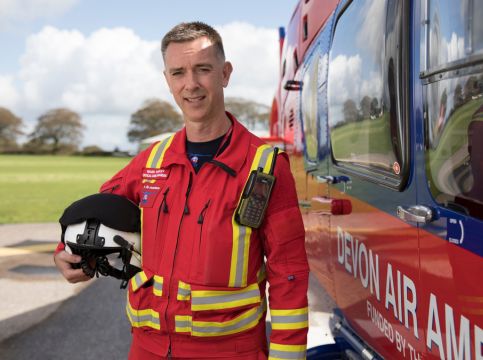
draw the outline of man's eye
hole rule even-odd
[[[200,70],[199,68],[200,72],[205,73],[210,71],[210,68],[200,68]]]
[[[182,72],[179,71],[171,73],[172,76],[178,76],[182,74]]]

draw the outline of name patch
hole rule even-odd
[[[142,174],[142,178],[148,180],[168,179],[170,171],[171,170],[163,168],[159,169],[155,168],[144,168]]]

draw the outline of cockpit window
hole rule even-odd
[[[480,21],[473,21],[478,14],[482,14],[483,4],[479,1],[456,1],[430,1],[429,34],[424,40],[429,54],[429,70],[439,67],[438,76],[431,76],[423,79],[425,95],[426,121],[426,172],[431,193],[440,205],[483,220],[483,58],[480,53],[483,49],[483,27]],[[456,61],[460,63],[456,69],[450,65]],[[466,28],[463,23],[469,24]]]

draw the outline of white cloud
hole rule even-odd
[[[10,24],[14,21],[29,21],[38,18],[54,16],[64,13],[75,5],[79,0],[0,0],[0,23],[3,27]]]
[[[17,104],[19,99],[19,95],[17,89],[15,88],[14,81],[12,76],[0,76],[0,106],[8,108],[15,108]]]
[[[112,144],[123,148],[128,144],[126,136],[130,116],[148,98],[157,97],[174,103],[162,75],[163,66],[160,51],[160,40],[148,41],[141,38],[129,28],[100,29],[88,35],[75,30],[63,30],[48,26],[28,38],[25,51],[20,61],[21,67],[17,75],[0,77],[0,94],[7,94],[2,100],[25,119],[35,119],[46,110],[57,107],[67,107],[80,113],[87,126],[83,144]],[[232,23],[217,27],[223,37],[227,59],[233,63],[234,72],[226,92],[226,96],[240,96],[270,105],[276,89],[278,70],[278,37],[276,29],[259,28],[245,23]]]
[[[24,85],[23,93],[30,110],[39,111],[45,107],[65,106],[81,113],[123,114],[132,112],[147,98],[155,96],[168,96],[168,91],[161,77],[160,64],[154,61],[154,54],[158,52],[158,43],[154,41],[149,42],[141,39],[131,30],[126,28],[100,29],[87,37],[77,31],[66,31],[47,26],[40,33],[33,35],[28,39],[26,52],[22,58],[22,68],[20,75]]]
[[[385,9],[384,0],[365,1],[361,12],[362,12],[361,16],[362,22],[360,30],[357,36],[357,42],[359,49],[365,49],[369,55],[380,53],[384,48],[384,21],[385,17],[384,13]]]
[[[339,55],[334,59],[332,60],[329,66],[330,69],[328,83],[330,84],[329,89],[329,98],[331,102],[331,106],[341,105],[348,99],[352,99],[356,102],[359,97],[359,91],[360,87],[356,85],[361,84],[362,72],[362,58],[358,55],[352,56]]]
[[[277,79],[279,71],[279,50],[278,33],[277,29],[259,28],[247,23],[235,22],[229,24],[216,27],[223,39],[227,60],[231,61],[234,67],[234,71],[228,89],[227,87],[226,96],[238,96],[248,98],[269,105],[271,104],[276,89]]]
[[[447,56],[447,61],[450,62],[458,60],[464,57],[465,56],[464,39],[463,37],[458,37],[458,35],[457,34],[453,32],[449,41],[444,41],[447,39],[443,39],[444,42],[446,42],[447,55],[445,54],[442,56]]]

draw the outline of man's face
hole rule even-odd
[[[178,43],[173,42],[168,45],[165,55],[165,69],[164,74],[170,90],[182,112],[186,122],[207,122],[224,113],[224,99],[223,88],[227,86],[232,69],[231,64],[223,60],[209,39],[203,37],[193,41]]]

